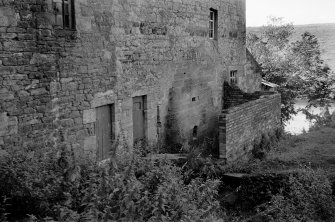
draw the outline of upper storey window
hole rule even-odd
[[[238,81],[237,80],[237,70],[234,70],[230,71],[230,84],[233,85],[237,85]]]
[[[76,26],[75,21],[75,9],[74,0],[53,0],[53,8],[55,15],[55,24],[64,28],[69,29],[75,29]]]
[[[209,27],[209,38],[212,39],[217,40],[218,32],[218,15],[217,10],[213,9],[210,9]]]

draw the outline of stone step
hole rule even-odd
[[[163,159],[168,160],[176,160],[187,159],[187,156],[184,154],[153,154],[149,156],[144,158],[144,159],[159,160]]]

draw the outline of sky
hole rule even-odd
[[[283,17],[285,22],[291,22],[295,25],[309,24],[328,23],[335,23],[335,0],[246,0],[247,8],[247,26],[259,26],[266,25],[268,16]]]

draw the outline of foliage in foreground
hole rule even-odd
[[[271,201],[258,207],[259,214],[265,217],[269,221],[328,221],[330,222],[335,220],[335,200],[332,194],[331,184],[325,174],[322,170],[314,170],[309,168],[305,168],[295,173],[290,175],[288,183],[288,189],[272,197]]]
[[[47,149],[39,151],[13,151],[0,160],[0,220],[20,220],[29,216],[35,221],[211,221],[244,221],[251,218],[261,218],[267,221],[335,221],[335,202],[330,183],[323,171],[302,167],[299,171],[290,172],[279,177],[266,174],[252,175],[252,179],[240,184],[234,192],[237,196],[237,204],[227,207],[225,199],[226,184],[222,184],[216,179],[220,179],[226,167],[221,162],[208,158],[202,157],[195,151],[195,157],[190,157],[182,167],[178,167],[168,161],[139,158],[142,153],[141,149],[132,154],[124,149],[116,151],[113,163],[97,164],[86,158],[80,160],[73,157],[70,152],[57,153],[51,149]],[[270,143],[265,141],[263,145],[266,149]],[[233,172],[241,172],[237,169]]]
[[[212,220],[219,208],[219,203],[216,199],[219,181],[215,180],[205,180],[198,178],[191,180],[188,184],[184,183],[181,169],[166,161],[157,161],[138,158],[136,154],[125,152],[119,153],[115,159],[116,163],[111,164],[107,163],[102,167],[86,159],[79,161],[68,155],[60,155],[50,149],[41,151],[15,151],[4,157],[0,163],[0,192],[1,202],[6,202],[5,206],[0,207],[1,219],[22,219],[28,215],[32,218],[50,221],[106,221],[110,220],[125,221],[179,221]]]

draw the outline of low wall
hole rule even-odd
[[[280,94],[261,96],[261,98],[223,111],[220,117],[219,123],[220,125],[220,158],[226,159],[227,163],[230,163],[247,155],[252,151],[255,141],[260,140],[261,136],[266,133],[272,133],[280,127],[281,127],[281,98]]]

